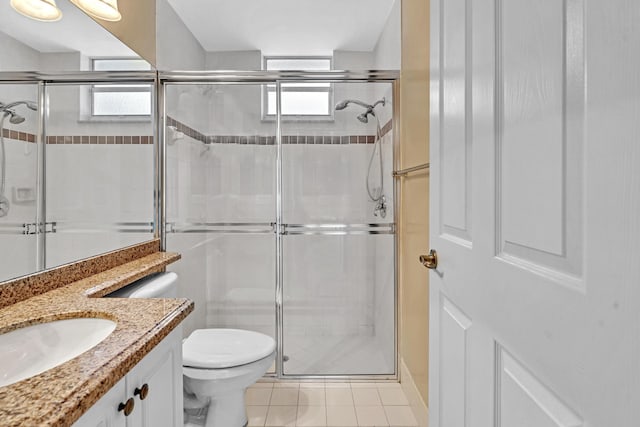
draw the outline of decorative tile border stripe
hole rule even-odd
[[[17,140],[19,141],[35,143],[36,141],[36,135],[34,134],[23,132],[16,131],[5,128],[2,131],[2,136],[5,138]]]
[[[382,127],[381,132],[381,136],[383,137],[392,130],[392,120],[390,120]]]
[[[237,135],[206,135],[183,123],[167,116],[166,125],[174,128],[178,131],[194,139],[207,144],[229,144],[252,145],[275,145],[275,136]],[[282,144],[320,144],[327,145],[350,144],[373,144],[375,141],[375,135],[353,135],[331,136],[297,135],[282,135]],[[392,122],[390,119],[381,129],[383,138],[392,128]]]
[[[135,145],[146,144],[153,144],[153,136],[119,136],[121,135],[97,136],[92,135],[90,136],[47,136],[47,144],[105,144],[116,145],[131,144]]]
[[[202,142],[206,144],[207,142],[207,138],[205,135],[191,127],[167,115],[166,120],[166,127],[174,127],[178,131],[192,138]]]
[[[82,136],[47,136],[47,144],[153,144],[153,136],[137,136],[95,135],[84,135]],[[6,138],[24,142],[35,143],[37,139],[35,134],[20,132],[8,129],[3,129],[3,137]]]
[[[179,131],[192,138],[207,144],[275,145],[275,136],[219,135],[212,135],[208,136],[168,116],[166,125],[175,127]],[[124,144],[128,145],[153,144],[154,136],[142,135],[127,136],[117,135],[92,135],[70,136],[47,136],[46,144],[104,144],[117,145]],[[345,144],[373,144],[375,140],[375,135],[353,135],[331,136],[297,135],[283,135],[282,144],[334,145]],[[35,134],[11,130],[5,128],[2,133],[3,137],[19,141],[35,143],[37,139]],[[382,137],[392,130],[392,123],[390,119],[382,128]]]

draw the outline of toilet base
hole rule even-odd
[[[244,427],[248,422],[245,405],[245,390],[265,374],[275,358],[275,351],[268,356],[253,363],[229,368],[217,369],[211,369],[183,367],[183,382],[184,390],[191,399],[185,399],[185,406],[203,407],[208,403],[205,427]]]
[[[246,413],[244,389],[229,392],[211,399],[208,408],[205,427],[243,427],[247,425],[248,421]]]

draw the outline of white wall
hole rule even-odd
[[[399,70],[401,65],[401,0],[396,0],[393,5],[386,23],[374,49],[373,54],[374,58],[373,60],[375,68],[381,70]]]
[[[378,70],[400,70],[401,64],[401,0],[396,0],[394,3],[387,21],[373,52],[373,56],[374,68]],[[376,98],[379,99],[383,97],[388,100],[392,100],[392,89],[389,87],[385,88],[379,87],[376,90]],[[392,118],[392,108],[380,109],[380,119],[383,124]]]
[[[232,51],[210,52],[206,52],[206,70],[232,70],[236,71],[241,70],[262,70],[262,53],[258,50],[248,50],[246,51]]]
[[[0,31],[0,52],[3,52],[0,56],[0,71],[37,71],[39,64],[39,52],[33,49]]]
[[[205,67],[205,51],[197,40],[169,4],[167,0],[157,0],[156,3],[156,68],[160,70],[182,71],[191,70],[203,70]]]

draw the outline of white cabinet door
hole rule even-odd
[[[134,368],[97,402],[75,423],[74,427],[174,427],[183,426],[182,361],[182,327],[178,326],[159,344],[137,364]],[[130,398],[133,404],[133,409],[129,415],[125,417],[124,411],[118,411],[120,404],[126,403]]]
[[[438,252],[439,266],[430,276],[430,427],[579,427],[637,426],[640,419],[640,139],[640,1],[625,0],[431,0],[431,8],[431,247]]]
[[[74,427],[126,427],[126,418],[123,411],[118,411],[119,403],[125,403],[126,399],[126,379],[123,378],[108,392],[85,413],[74,425]]]
[[[134,396],[136,408],[127,420],[127,427],[183,426],[182,391],[182,380],[181,327],[177,328],[144,358],[127,376],[127,396]],[[146,397],[142,400],[143,391],[146,385]]]

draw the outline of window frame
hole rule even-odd
[[[153,89],[151,85],[143,87],[135,87],[140,85],[131,85],[125,84],[108,85],[98,84],[91,84],[89,91],[89,116],[91,120],[118,121],[150,121],[153,114]],[[125,114],[113,115],[95,114],[95,93],[113,93],[115,92],[122,93],[150,93],[150,114]],[[106,70],[96,70],[95,67],[96,62],[103,61],[130,61],[135,60],[147,63],[143,58],[137,57],[90,57],[90,70],[93,72]],[[148,70],[152,70],[151,64]],[[125,69],[117,71],[127,71]]]
[[[282,121],[313,122],[334,122],[334,84],[331,82],[318,81],[317,83],[327,83],[328,87],[281,87],[282,92],[315,92],[328,93],[328,115],[295,114],[281,114]],[[327,71],[333,70],[333,56],[270,56],[264,55],[262,62],[262,67],[264,71],[276,71],[267,69],[268,60],[329,60],[329,68]],[[278,113],[268,114],[268,109],[269,105],[268,96],[270,92],[276,92],[275,84],[264,84],[262,90],[262,121],[275,121]],[[272,90],[269,86],[274,86]],[[286,81],[283,83],[290,83]]]

